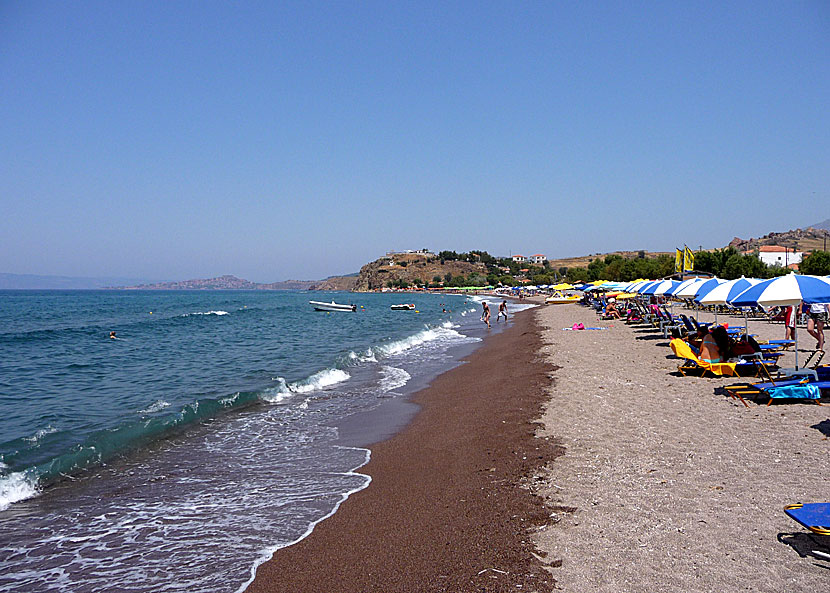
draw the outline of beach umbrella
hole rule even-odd
[[[729,301],[737,296],[745,290],[762,281],[759,279],[748,279],[743,276],[740,278],[725,282],[717,286],[698,300],[703,305],[722,305],[731,304]],[[748,316],[744,307],[745,319],[745,327],[748,327]],[[717,321],[717,311],[715,320]]]
[[[830,281],[826,277],[792,274],[765,280],[747,289],[732,299],[731,304],[735,306],[797,306],[802,302],[809,304],[830,302]],[[798,332],[795,331],[795,366],[798,370],[798,349],[797,340]]]
[[[742,276],[741,278],[725,282],[717,286],[699,299],[700,304],[715,305],[733,304],[730,301],[749,288],[763,281],[759,279],[748,279]]]
[[[732,299],[731,304],[735,306],[785,306],[796,305],[802,302],[809,304],[830,302],[830,280],[826,277],[792,274],[765,280],[749,288]]]
[[[551,287],[552,289],[557,290],[571,290],[575,288],[573,285],[566,283],[561,283]]]
[[[632,292],[636,292],[642,295],[649,287],[656,283],[656,281],[648,281],[640,284],[631,290]]]
[[[668,280],[664,280],[662,281],[656,281],[649,286],[644,290],[643,289],[643,294],[658,295],[663,295],[668,290],[672,288],[677,284],[676,281]]]
[[[692,299],[699,304],[701,299],[718,286],[726,282],[727,281],[716,278],[712,278],[696,286],[696,289]]]
[[[652,282],[651,280],[638,280],[627,285],[623,288],[628,292],[636,292],[639,287]]]
[[[668,280],[669,284],[662,283],[661,286],[656,289],[654,294],[659,295],[667,295],[668,291],[678,286],[682,282],[674,280]]]
[[[678,287],[674,293],[673,296],[680,298],[691,298],[696,301],[696,297],[699,295],[704,295],[717,286],[725,281],[715,278],[711,278],[709,279],[698,279],[701,281],[693,282],[689,282],[686,287],[682,288]],[[695,318],[697,312],[695,310]]]
[[[665,293],[671,296],[678,297],[680,292],[692,286],[706,281],[706,278],[702,278],[696,277],[681,282],[675,287]]]

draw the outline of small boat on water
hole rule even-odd
[[[391,305],[391,310],[415,310],[415,304],[394,304],[396,305]]]
[[[313,306],[315,310],[320,311],[347,311],[356,312],[357,306],[353,304],[339,304],[332,301],[329,303],[314,301],[308,301]]]
[[[545,299],[545,304],[562,304],[571,303],[579,301],[580,297],[577,295],[563,295],[561,292],[557,291]]]

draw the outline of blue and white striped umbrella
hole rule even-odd
[[[645,286],[649,284],[654,281],[648,280],[642,280],[633,282],[622,288],[626,292],[638,292],[638,288]]]
[[[716,278],[712,278],[696,286],[696,289],[693,296],[693,300],[699,303],[701,299],[718,286],[726,282],[726,280]]]
[[[798,305],[801,301],[808,304],[817,303],[830,303],[830,280],[826,277],[800,275],[793,273],[760,282],[744,291],[731,300],[730,304],[735,307],[760,305],[761,306],[783,306]]]
[[[658,281],[649,281],[641,284],[632,290],[632,292],[636,292],[640,294],[644,294],[646,289],[660,282]]]
[[[732,306],[796,306],[801,302],[810,304],[815,303],[830,303],[830,280],[826,277],[792,274],[763,281],[741,293],[731,301]],[[798,332],[795,332],[795,367],[798,368]]]
[[[670,280],[664,280],[662,281],[656,281],[652,283],[643,290],[641,294],[652,295],[662,295],[668,290],[675,286],[674,281]]]
[[[692,298],[696,296],[698,292],[705,284],[709,283],[717,279],[711,278],[709,279],[702,279],[702,281],[691,283],[684,288],[677,290],[673,295],[680,298]],[[713,287],[721,282],[717,282],[711,285]]]
[[[743,277],[729,281],[719,285],[702,297],[699,302],[705,305],[722,305],[729,304],[730,301],[749,288],[763,281],[759,279],[749,279]]]
[[[681,291],[689,287],[706,281],[706,278],[692,278],[681,282],[675,287],[667,291],[665,294],[672,296],[678,296]]]

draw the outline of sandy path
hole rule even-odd
[[[797,591],[830,591],[830,563],[804,556],[778,538],[792,541],[798,549],[816,549],[816,539],[830,549],[830,539],[810,535],[781,511],[787,503],[830,500],[830,407],[803,404],[743,405],[714,392],[714,387],[734,381],[673,376],[678,361],[667,359],[669,342],[657,333],[618,322],[599,322],[593,311],[575,304],[539,308],[536,315],[543,328],[544,354],[558,367],[545,416],[543,436],[556,437],[567,451],[550,465],[543,493],[555,507],[551,526],[537,534],[536,543],[558,567],[551,570],[564,591]],[[750,322],[751,332],[781,338],[783,327]],[[561,331],[576,322],[610,328],[605,331]],[[730,318],[732,326],[743,322]]]

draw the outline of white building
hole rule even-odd
[[[771,266],[787,267],[800,264],[802,260],[803,252],[799,252],[789,248],[780,246],[761,246],[758,251],[759,258],[764,263]]]
[[[530,255],[529,261],[535,264],[539,265],[543,265],[546,260],[546,256],[543,254],[535,254],[531,256]]]
[[[513,254],[512,259],[513,262],[522,263],[527,261],[526,257],[522,255],[514,255]]]

